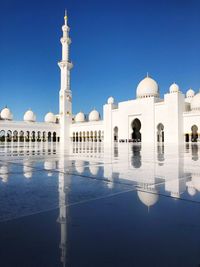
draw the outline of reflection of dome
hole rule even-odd
[[[23,167],[24,177],[27,178],[31,178],[32,176],[32,169],[33,171],[32,167],[24,165]]]
[[[193,98],[191,102],[191,109],[194,110],[200,110],[200,93],[197,93]]]
[[[94,109],[95,110],[92,110],[89,114],[89,121],[96,121],[100,120],[100,116],[99,112]]]
[[[188,186],[187,190],[189,195],[192,196],[194,196],[196,193],[196,189],[194,187],[190,186]]]
[[[85,116],[83,112],[80,112],[76,114],[75,118],[75,122],[84,122],[85,120]]]
[[[170,93],[178,93],[179,91],[179,86],[175,83],[173,83],[170,87],[169,89]]]
[[[156,81],[149,77],[145,77],[142,81],[141,80],[137,87],[137,98],[138,98],[153,97],[151,96],[158,97],[159,95],[159,89],[158,85]]]
[[[44,169],[47,170],[55,170],[56,168],[56,162],[54,161],[45,161],[44,164]]]
[[[12,112],[11,112],[9,108],[5,107],[1,112],[1,119],[6,120],[12,120],[13,118]]]
[[[191,88],[186,92],[186,97],[189,98],[193,98],[195,95],[194,89],[193,91]]]
[[[96,176],[97,175],[99,171],[99,167],[95,165],[90,165],[89,169],[91,174],[94,176]]]
[[[176,199],[180,198],[180,193],[178,192],[171,192],[170,196],[174,198],[178,198]]]
[[[75,168],[78,173],[81,174],[84,172],[84,162],[80,160],[81,161],[77,160],[75,162]]]
[[[147,191],[137,191],[138,196],[141,202],[145,205],[149,207],[155,205],[155,204],[158,200],[158,194],[155,194],[156,191],[153,192],[155,193],[151,193]]]
[[[114,104],[114,98],[113,97],[109,97],[107,101],[108,104]]]
[[[2,178],[2,182],[6,183],[8,180],[8,174],[2,174],[0,177]]]
[[[200,191],[200,175],[196,174],[192,174],[192,181],[193,185],[196,190]]]
[[[36,116],[32,110],[29,110],[25,112],[24,117],[24,121],[29,122],[35,122],[36,120]]]
[[[8,166],[1,166],[0,169],[0,174],[8,174]]]
[[[52,112],[48,112],[45,116],[44,121],[48,123],[55,123],[56,122],[56,118],[54,114]]]

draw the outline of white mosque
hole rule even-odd
[[[192,89],[187,90],[186,98],[176,83],[174,83],[169,87],[169,91],[164,95],[164,99],[161,99],[159,93],[159,86],[156,81],[147,75],[138,85],[136,91],[136,99],[116,103],[113,97],[109,97],[106,104],[103,107],[103,119],[97,110],[93,110],[87,115],[81,112],[75,115],[72,112],[72,93],[70,83],[70,72],[73,66],[70,60],[70,56],[69,49],[71,42],[69,35],[69,27],[67,21],[67,16],[65,13],[64,24],[62,27],[63,35],[60,40],[62,45],[62,60],[58,63],[61,73],[61,85],[59,95],[59,114],[47,113],[43,122],[36,122],[36,116],[32,110],[25,111],[23,121],[15,121],[11,110],[7,107],[1,110],[0,117],[0,142],[43,142],[47,141],[52,142],[66,142],[70,141],[77,142],[103,142],[109,144],[113,142],[141,142],[145,144],[151,143],[163,142],[167,144],[173,143],[196,142],[200,140],[200,92],[196,94]]]

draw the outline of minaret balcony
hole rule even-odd
[[[68,67],[66,68],[70,70],[73,68],[73,63],[65,60],[61,60],[63,61],[58,62],[59,67],[62,68]]]

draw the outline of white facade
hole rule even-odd
[[[115,103],[114,98],[109,96],[107,103],[103,107],[103,115],[102,120],[98,111],[92,110],[88,116],[81,112],[74,116],[72,112],[72,94],[70,82],[70,72],[73,66],[70,60],[69,48],[71,41],[69,34],[70,29],[67,23],[67,15],[65,14],[62,30],[63,34],[61,38],[62,50],[62,59],[58,64],[60,68],[61,76],[61,81],[59,95],[59,114],[55,115],[50,112],[45,115],[44,122],[36,122],[36,116],[33,111],[29,110],[24,114],[24,122],[19,122],[13,121],[13,115],[10,109],[6,107],[1,111],[0,118],[0,141],[54,141],[69,142],[67,141],[82,142],[90,141],[93,142],[104,142],[109,144],[113,142],[141,142],[145,144],[155,144],[158,142],[181,144],[185,142],[196,142],[200,140],[200,93],[196,93],[191,89],[188,90],[185,97],[178,85],[174,83],[169,87],[169,91],[164,95],[164,99],[160,99],[158,83],[147,75],[138,85],[136,89],[136,99]]]

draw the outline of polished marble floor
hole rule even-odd
[[[119,144],[108,147],[100,143],[92,143],[70,144],[65,150],[57,144],[25,144],[0,145],[0,262],[2,267],[14,266],[18,267],[49,267],[72,266],[77,267],[146,266],[175,266],[191,267],[200,266],[200,145],[194,143],[181,146],[142,146],[138,144]]]

